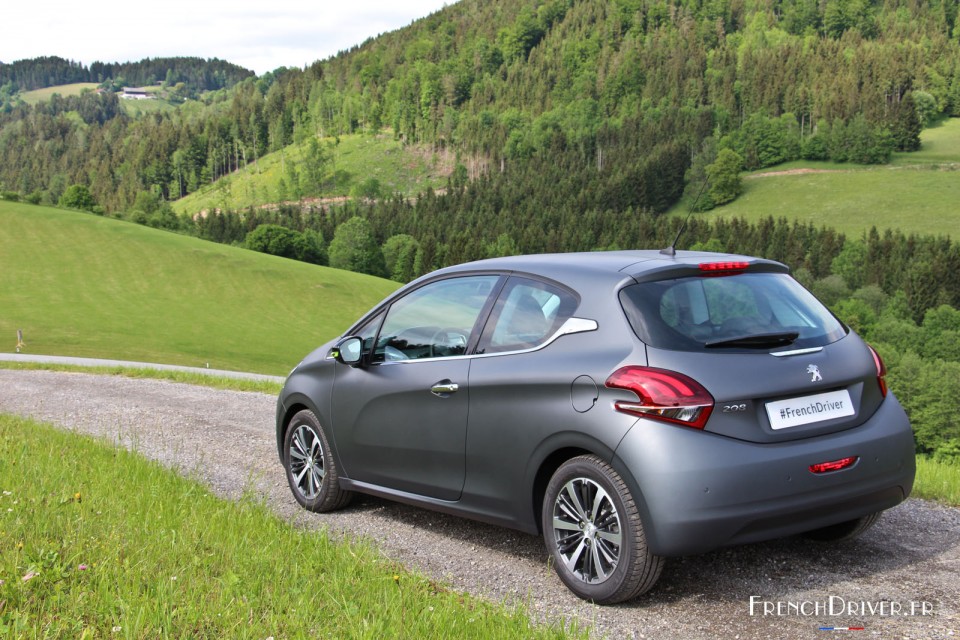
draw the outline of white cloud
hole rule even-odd
[[[326,58],[376,35],[402,27],[451,3],[443,0],[368,0],[307,2],[302,0],[173,0],[140,5],[114,0],[90,0],[86,2],[66,3],[38,0],[33,2],[7,2],[3,10],[4,35],[0,40],[0,61],[8,63],[21,59],[54,55],[88,64],[95,61],[112,62],[136,61],[147,57],[185,56],[218,57],[262,73],[281,66],[298,67]]]

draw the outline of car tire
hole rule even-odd
[[[624,480],[610,465],[592,454],[569,459],[556,470],[546,488],[542,511],[543,536],[558,576],[575,595],[598,604],[610,604],[631,600],[652,588],[662,572],[664,558],[650,553],[636,503]]]
[[[315,415],[310,410],[304,410],[295,414],[288,425],[284,441],[284,465],[289,485],[295,498],[305,509],[315,512],[326,512],[339,509],[347,505],[352,498],[353,494],[340,488],[339,475],[326,435]]]
[[[855,539],[874,525],[880,518],[882,512],[877,512],[856,519],[814,530],[805,533],[804,536],[810,539],[823,542],[838,542]]]

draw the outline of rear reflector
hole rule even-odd
[[[809,470],[815,474],[822,474],[841,470],[852,466],[858,461],[859,457],[857,456],[852,456],[833,461],[820,463],[809,466]]]

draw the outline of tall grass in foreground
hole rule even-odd
[[[939,462],[925,456],[917,456],[917,474],[912,496],[940,501],[955,506],[960,506],[960,464]]]
[[[369,544],[332,542],[325,534],[300,530],[272,515],[265,506],[249,498],[236,503],[218,499],[199,484],[125,450],[18,417],[0,417],[0,637],[117,638],[309,638],[567,637],[559,627],[533,627],[523,609],[507,609],[447,590],[382,558]]]

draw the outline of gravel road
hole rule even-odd
[[[597,638],[779,638],[792,639],[824,637],[821,627],[864,627],[863,635],[884,638],[960,638],[960,510],[912,499],[885,514],[880,523],[856,542],[828,545],[790,539],[723,550],[704,555],[670,560],[656,589],[630,604],[600,608],[572,597],[547,566],[545,550],[540,538],[371,498],[362,498],[340,513],[317,515],[300,510],[290,495],[275,449],[274,396],[217,390],[161,381],[60,372],[0,370],[0,412],[16,414],[54,423],[62,428],[104,437],[206,482],[216,494],[235,499],[248,487],[265,496],[280,515],[310,526],[373,539],[385,554],[461,590],[494,600],[523,601],[538,619],[575,620],[593,627]]]

